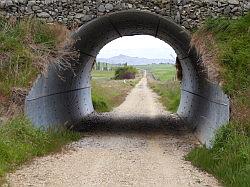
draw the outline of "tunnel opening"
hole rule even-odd
[[[104,46],[100,51],[97,56],[91,71],[91,93],[93,106],[96,112],[109,112],[113,109],[121,104],[136,85],[145,77],[146,77],[147,88],[154,90],[158,95],[162,95],[157,100],[161,101],[162,103],[160,107],[164,107],[168,112],[176,113],[180,99],[180,79],[177,78],[177,69],[179,74],[181,73],[181,69],[178,68],[181,65],[175,66],[177,56],[173,48],[163,41],[152,36],[146,35],[136,35],[132,36],[125,36],[114,40]],[[130,110],[126,109],[129,112],[133,111],[134,114],[139,113],[148,113],[144,110],[140,111],[139,107],[136,111],[132,107]],[[138,95],[145,96],[142,98],[148,98],[146,94],[139,91]],[[142,91],[143,86],[138,86]],[[157,95],[150,96],[154,99]],[[144,92],[149,91],[146,88]],[[136,99],[133,103],[137,103]],[[141,105],[139,103],[135,106]]]
[[[123,36],[144,35],[150,35],[160,39],[169,44],[175,51],[182,68],[181,99],[177,114],[192,129],[201,142],[209,146],[214,136],[215,130],[229,120],[229,102],[228,98],[223,92],[218,84],[210,82],[207,76],[205,67],[201,65],[202,61],[195,47],[190,46],[191,36],[186,30],[169,19],[152,13],[141,11],[123,11],[103,16],[98,18],[85,24],[73,33],[72,37],[76,42],[74,46],[80,53],[80,57],[76,60],[72,60],[71,64],[75,67],[75,71],[67,70],[62,70],[56,65],[51,65],[46,76],[42,75],[38,77],[37,81],[35,82],[26,99],[25,109],[28,116],[36,126],[41,127],[54,126],[58,125],[79,123],[85,117],[94,111],[91,98],[91,71],[96,57],[99,51],[108,43],[115,39]],[[64,77],[63,80],[58,77],[58,71],[60,71],[60,75]]]

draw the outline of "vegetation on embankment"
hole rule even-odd
[[[65,40],[66,28],[63,32],[62,26],[54,24],[55,25],[49,25],[41,21],[35,20],[25,20],[21,21],[9,20],[8,21],[0,17],[0,63],[0,91],[2,94],[9,95],[13,87],[20,87],[25,88],[29,87],[31,83],[37,76],[37,74],[44,70],[50,61],[56,54],[61,46],[59,45]]]
[[[194,34],[194,40],[202,45],[203,42],[203,51],[214,55],[212,59],[215,66],[220,67],[219,70],[222,80],[225,93],[229,95],[231,99],[231,119],[230,123],[226,125],[218,131],[216,138],[211,149],[207,149],[204,147],[199,147],[194,149],[187,155],[187,159],[191,161],[195,165],[215,175],[225,186],[240,187],[246,187],[250,186],[250,119],[249,117],[250,111],[250,30],[250,13],[237,20],[231,20],[223,18],[208,20],[204,26]]]
[[[138,83],[141,77],[139,73],[135,79],[125,80],[114,80],[115,72],[113,71],[98,71],[96,70],[92,72],[92,100],[94,108],[97,112],[108,112],[112,110],[114,108],[120,105],[125,99],[130,90]]]
[[[47,24],[41,21],[33,19],[18,21],[14,20],[14,18],[10,20],[0,17],[0,92],[0,102],[2,103],[0,106],[0,116],[6,115],[6,112],[10,106],[12,96],[13,92],[17,87],[20,90],[28,90],[40,72],[46,73],[46,69],[49,63],[54,62],[58,56],[64,59],[64,55],[69,55],[71,52],[67,52],[63,49],[63,45],[67,38],[68,32],[66,28],[58,24]],[[16,104],[20,106],[20,103]]]
[[[9,121],[5,124],[1,125],[0,130],[0,186],[1,184],[1,178],[8,172],[12,171],[20,165],[30,160],[35,157],[44,155],[52,152],[56,152],[61,150],[63,146],[70,142],[78,140],[82,136],[78,133],[64,130],[60,131],[56,131],[52,130],[46,131],[40,130],[32,126],[31,122],[24,117],[20,116]]]
[[[174,65],[166,64],[153,64],[146,67],[145,68],[150,72],[148,73],[153,75],[153,77],[149,75],[148,74],[149,86],[160,96],[160,100],[163,105],[166,109],[167,110],[174,113],[177,112],[178,107],[180,102],[180,85],[179,81],[175,80],[174,79],[176,75],[176,69]]]
[[[150,87],[160,96],[160,100],[164,107],[169,111],[175,113],[177,112],[180,101],[180,85],[179,81],[171,81],[173,80],[165,81],[154,81],[150,80],[149,83]]]
[[[31,20],[16,21],[15,19],[9,20],[0,17],[0,103],[0,185],[6,172],[11,171],[21,164],[37,156],[41,156],[52,152],[59,151],[65,144],[77,139],[81,136],[77,133],[65,131],[44,131],[34,128],[30,122],[23,116],[23,107],[26,90],[28,90],[37,76],[37,74],[42,72],[46,73],[46,68],[57,56],[62,57],[66,54],[66,51],[62,50],[63,44],[67,36],[67,30],[62,26],[55,24],[49,25],[41,21],[31,19]],[[6,122],[2,123],[1,118],[4,117]],[[16,92],[21,90],[21,94]],[[18,108],[17,112],[12,112]],[[70,54],[69,50],[66,55]]]

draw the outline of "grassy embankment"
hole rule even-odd
[[[93,70],[92,73],[92,99],[94,107],[97,112],[106,112],[110,111],[115,107],[119,106],[125,99],[125,98],[131,89],[137,84],[140,79],[141,75],[137,75],[136,79],[125,80],[115,80],[113,79],[115,75],[115,71],[101,71]]]
[[[230,123],[226,125],[218,131],[216,138],[211,149],[207,149],[204,147],[199,147],[194,149],[187,155],[187,159],[191,161],[194,165],[211,173],[219,179],[225,186],[240,187],[246,187],[250,186],[250,116],[249,118],[250,110],[250,27],[250,14],[249,14],[237,20],[217,19],[207,21],[203,28],[198,31],[194,34],[194,39],[202,44],[205,44],[202,50],[209,54],[213,54],[214,63],[220,66],[220,74],[222,78],[224,91],[231,97],[231,118]]]
[[[80,137],[80,134],[66,131],[47,131],[47,132],[34,128],[30,122],[23,116],[22,110],[17,110],[20,112],[9,114],[9,111],[15,110],[12,106],[23,108],[22,103],[14,103],[17,101],[13,101],[13,88],[20,88],[25,90],[29,89],[32,83],[36,78],[38,73],[44,70],[49,62],[49,59],[53,59],[57,55],[61,48],[56,44],[60,44],[64,39],[62,32],[63,31],[62,26],[53,27],[36,20],[27,20],[19,22],[13,21],[8,21],[0,17],[0,101],[0,117],[10,118],[7,122],[0,124],[0,183],[6,173],[13,170],[21,164],[37,156],[41,156],[51,152],[58,151],[67,143]]]
[[[176,73],[176,69],[174,65],[164,64],[152,64],[154,65],[149,65],[143,68],[147,69],[150,73],[152,73],[154,77],[156,80],[149,79],[149,84],[152,89],[158,94],[159,94],[161,103],[165,106],[167,110],[172,112],[176,112],[178,108],[180,100],[180,85],[179,81],[174,81],[173,78],[174,78]]]

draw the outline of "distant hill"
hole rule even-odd
[[[112,64],[122,64],[127,63],[129,65],[139,65],[154,64],[152,63],[158,64],[162,63],[169,64],[174,64],[175,62],[174,60],[170,59],[150,59],[146,58],[132,57],[124,55],[120,55],[118,56],[117,56],[109,58],[97,58],[97,61],[100,62],[104,62]]]

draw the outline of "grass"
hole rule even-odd
[[[137,66],[138,68],[142,68],[147,70],[152,73],[157,80],[162,81],[166,81],[171,80],[174,76],[175,78],[176,73],[176,69],[174,65],[168,64],[149,64],[151,65]]]
[[[149,78],[149,86],[160,96],[160,100],[164,107],[169,111],[175,113],[177,112],[180,101],[180,85],[179,81],[173,81],[174,76],[175,77],[176,73],[176,69],[174,65],[168,64],[150,64],[152,65],[141,66],[140,68],[148,69],[146,70],[151,73],[157,80],[153,80]]]
[[[13,170],[22,164],[30,160],[35,157],[44,155],[53,152],[60,151],[62,147],[69,142],[78,140],[82,136],[78,133],[63,130],[61,131],[43,131],[36,128],[32,126],[31,122],[23,116],[19,116],[9,121],[0,128],[0,179],[8,172]]]
[[[220,72],[223,82],[223,89],[231,98],[231,122],[218,131],[216,138],[211,149],[207,149],[203,147],[196,148],[187,155],[187,159],[191,161],[195,165],[215,175],[218,179],[222,181],[225,186],[240,187],[245,187],[250,186],[250,120],[249,115],[250,101],[249,97],[250,91],[250,13],[239,19],[233,20],[223,18],[212,20],[208,20],[204,27],[198,31],[194,36],[198,38],[203,35],[212,35],[216,45],[209,49],[211,50],[215,49],[218,50],[215,57],[216,61],[221,67]],[[206,38],[202,36],[201,40],[205,40]]]
[[[92,78],[95,79],[109,79],[114,78],[115,74],[115,71],[104,71],[96,70],[92,70],[92,71],[91,75],[92,73]]]
[[[7,21],[5,18],[0,17],[0,101],[0,117],[6,113],[11,107],[10,106],[23,108],[20,103],[11,103],[12,92],[13,88],[19,88],[23,90],[28,90],[36,78],[38,74],[45,70],[48,65],[56,56],[67,53],[62,48],[64,42],[65,42],[67,30],[62,26],[56,24],[50,25],[38,20],[30,19],[19,21],[12,19]],[[22,116],[6,116],[13,118],[0,126],[0,186],[5,174],[13,170],[20,165],[38,156],[42,156],[49,153],[62,150],[61,149],[64,145],[81,137],[80,134],[64,130],[58,131],[43,131],[33,127],[30,121],[23,117],[20,110],[18,114]]]
[[[105,71],[101,72],[93,71],[92,76],[93,77],[92,82],[92,100],[94,108],[97,112],[108,112],[112,110],[114,108],[120,105],[125,99],[130,90],[139,82],[140,78],[140,76],[139,75],[136,79],[126,80],[114,80],[109,78],[111,74],[111,72],[109,71]],[[99,78],[95,79],[97,74]],[[101,73],[101,77],[100,79],[100,75]]]
[[[66,38],[62,33],[67,31],[61,26],[56,24],[52,25],[49,25],[41,21],[33,19],[19,21],[13,20],[8,20],[8,21],[4,18],[0,17],[0,85],[0,93],[9,96],[13,87],[29,88],[32,83],[37,76],[37,74],[44,70],[49,62],[49,60],[53,55],[56,56],[55,52],[59,49]]]
[[[194,165],[199,167],[211,173],[223,182],[225,186],[238,187],[246,187],[250,186],[250,138],[244,132],[240,132],[239,129],[240,124],[236,122],[232,122],[221,129],[218,133],[213,145],[212,149],[207,149],[204,147],[200,147],[196,148],[189,153],[186,157],[187,160],[191,160]]]
[[[152,89],[160,96],[160,100],[164,107],[169,111],[175,113],[177,112],[180,101],[180,85],[178,81],[164,81],[166,82],[160,81],[150,81],[149,84]]]

